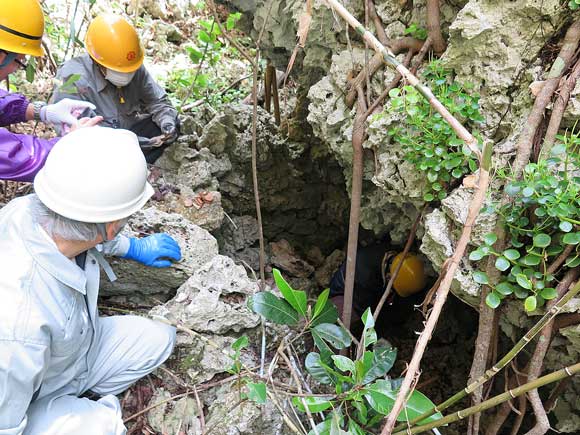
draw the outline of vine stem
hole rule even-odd
[[[441,404],[429,411],[409,421],[409,424],[412,425],[427,418],[437,412],[441,412],[473,392],[494,376],[511,361],[512,361],[519,352],[559,313],[563,310],[564,306],[575,296],[580,292],[580,280],[576,285],[569,290],[520,340],[516,344],[508,353],[482,376]],[[398,427],[397,430],[404,428]]]
[[[459,420],[494,407],[506,401],[517,397],[530,391],[551,383],[576,375],[580,370],[580,363],[575,364],[556,371],[513,389],[487,400],[478,405],[459,411],[435,421],[434,422],[397,432],[393,435],[407,435],[421,433],[431,429],[445,425]]]

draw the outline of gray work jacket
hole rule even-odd
[[[65,62],[58,71],[56,77],[63,83],[56,86],[53,98],[54,102],[69,98],[91,102],[97,107],[94,115],[104,116],[104,121],[101,125],[107,127],[129,129],[138,121],[151,116],[154,123],[161,127],[165,119],[174,121],[177,117],[177,112],[171,104],[165,92],[153,79],[143,65],[138,69],[132,81],[126,87],[118,88],[105,79],[98,65],[86,54]],[[74,75],[81,76],[73,83],[66,83]]]
[[[100,253],[93,249],[88,251],[84,270],[73,261],[61,254],[53,240],[31,216],[31,205],[35,195],[29,195],[12,201],[0,211],[0,317],[0,435],[21,435],[27,424],[26,413],[32,398],[59,397],[70,394],[79,395],[82,381],[87,375],[87,359],[90,354],[94,334],[99,328],[97,305],[100,273],[99,266]],[[129,243],[127,237],[119,236],[113,241],[105,244],[104,253],[114,255],[126,255]]]

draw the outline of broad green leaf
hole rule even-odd
[[[502,281],[496,286],[495,291],[496,291],[502,295],[507,296],[513,293],[514,292],[514,288],[513,287],[510,283],[506,281]]]
[[[477,271],[473,273],[473,275],[474,281],[480,284],[489,284],[489,279],[486,273],[479,271]]]
[[[306,406],[309,411],[314,413],[323,411],[331,407],[333,403],[328,397],[328,399],[323,397],[316,396],[314,397],[294,397],[292,400],[293,404],[301,411],[306,413]]]
[[[500,304],[501,303],[501,299],[497,293],[493,291],[487,295],[487,296],[485,301],[487,306],[488,306],[493,309],[497,308]]]
[[[232,343],[231,348],[236,351],[238,351],[242,349],[247,347],[249,343],[249,338],[245,335],[243,335],[236,340]]]
[[[389,346],[384,347],[376,346],[373,351],[373,355],[372,364],[365,374],[362,383],[365,384],[369,383],[380,377],[382,377],[390,371],[395,362],[397,354],[397,349],[393,347]]]
[[[378,380],[378,381],[366,387],[363,391],[365,392],[364,396],[374,410],[381,414],[386,415],[390,412],[395,402],[398,390],[392,390],[390,381],[384,380]],[[434,408],[435,405],[425,396],[420,392],[415,390],[410,396],[406,405],[401,411],[397,418],[397,421],[407,421],[419,416],[428,411]],[[439,412],[420,422],[422,424],[438,420],[443,417]]]
[[[328,345],[326,341],[324,341],[317,331],[311,329],[311,333],[314,341],[315,346],[320,350],[321,359],[326,360],[330,358],[334,353],[333,349]]]
[[[576,267],[580,265],[580,256],[576,255],[574,256],[568,257],[565,264],[566,266],[571,268]]]
[[[519,274],[517,275],[516,276],[516,281],[520,287],[521,287],[527,290],[531,290],[532,286],[532,284],[530,280],[523,274]]]
[[[310,352],[307,356],[305,360],[305,368],[313,378],[322,384],[329,384],[333,382],[331,377],[325,368],[325,364],[321,360],[320,354],[314,352]]]
[[[525,256],[524,257],[521,261],[524,264],[530,266],[536,266],[540,264],[542,259],[543,258],[537,255],[530,254]]]
[[[248,389],[247,398],[259,404],[262,404],[266,403],[267,392],[266,391],[266,385],[263,383],[256,383],[248,382],[246,385]]]
[[[489,233],[484,236],[484,243],[488,245],[489,246],[493,245],[497,240],[497,235],[494,233]]]
[[[501,271],[505,271],[510,268],[511,264],[508,259],[502,256],[501,256],[496,259],[495,263],[495,267],[499,270]]]
[[[503,255],[510,260],[517,260],[519,257],[520,259],[520,252],[514,249],[508,249],[503,252]]]
[[[309,432],[308,431],[308,435],[330,435],[330,430],[332,421],[332,417],[327,418],[327,419],[320,423],[315,426],[316,428],[316,432],[314,429]]]
[[[312,334],[316,333],[319,337],[330,344],[337,349],[341,349],[350,346],[351,340],[349,333],[343,328],[334,324],[325,323],[318,325],[312,329]]]
[[[319,296],[317,299],[312,316],[313,320],[317,318],[322,312],[328,300],[330,289],[325,289]]]
[[[556,289],[552,288],[544,288],[541,292],[540,294],[542,298],[546,300],[550,300],[555,298],[557,297],[557,293]]]
[[[280,324],[293,325],[298,323],[299,317],[298,313],[284,300],[276,296],[269,292],[261,292],[251,296],[248,300],[248,305],[249,309],[256,313],[261,315],[270,321]]]
[[[568,233],[563,236],[562,241],[564,244],[573,245],[580,243],[580,233],[576,232],[574,233]]]
[[[534,311],[536,309],[537,305],[537,300],[535,296],[530,296],[526,298],[524,304],[525,310],[528,312]]]
[[[348,425],[348,434],[351,435],[366,435],[366,432],[352,419],[350,419]]]
[[[343,420],[342,416],[335,412],[333,415],[330,430],[330,435],[350,435],[346,432],[342,430]]]
[[[478,248],[470,253],[469,256],[469,260],[474,261],[478,261],[485,257],[486,255],[482,250]]]
[[[307,308],[307,297],[305,291],[298,291],[293,289],[286,281],[282,276],[279,270],[274,268],[273,271],[273,275],[277,286],[286,301],[299,313],[304,317],[306,316]]]
[[[544,248],[550,245],[551,241],[551,237],[548,234],[542,233],[538,234],[536,234],[533,238],[533,242],[534,246],[540,247]]]
[[[355,365],[353,361],[349,358],[344,356],[338,355],[333,355],[332,358],[336,367],[340,370],[344,372],[349,372],[354,373],[355,371]]]
[[[76,85],[76,83],[80,80],[81,76],[80,74],[72,74],[59,88],[59,90],[64,93],[71,94],[77,94],[78,92]]]
[[[375,326],[375,322],[370,308],[367,308],[364,312],[361,318],[363,322],[365,328],[371,328]]]
[[[326,323],[335,323],[338,318],[338,312],[336,306],[329,300],[327,300],[321,311],[315,319],[311,322],[310,327],[313,327],[319,324]]]
[[[364,342],[364,347],[367,348],[373,344],[377,342],[378,339],[377,334],[374,328],[369,328],[364,330],[363,338]]]
[[[560,230],[567,233],[571,231],[573,229],[573,225],[569,222],[565,221],[561,221],[559,225]]]

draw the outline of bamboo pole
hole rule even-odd
[[[517,397],[530,391],[551,383],[576,375],[580,370],[580,362],[551,373],[519,387],[508,391],[483,402],[480,404],[457,412],[430,423],[412,428],[407,428],[394,434],[395,435],[407,435],[421,433],[434,428],[454,422],[474,414],[479,413],[496,406],[506,401]]]
[[[412,425],[438,412],[441,412],[465,397],[470,394],[494,376],[510,362],[544,327],[548,323],[559,313],[570,300],[580,292],[580,281],[571,289],[527,332],[502,359],[489,369],[479,378],[441,404],[429,411],[409,421],[408,424]],[[407,423],[396,428],[396,430],[400,430],[408,426]]]

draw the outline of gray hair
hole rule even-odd
[[[50,236],[72,241],[81,241],[86,242],[95,240],[99,234],[102,234],[104,224],[88,223],[78,221],[64,217],[46,207],[35,194],[32,203],[32,211],[34,220],[41,225]]]

